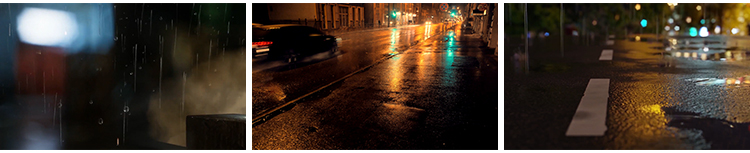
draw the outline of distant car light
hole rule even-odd
[[[65,47],[71,44],[78,34],[78,26],[76,22],[76,19],[73,13],[57,10],[37,8],[26,8],[17,17],[19,37],[21,41],[31,44],[44,46]]]
[[[714,31],[715,33],[716,34],[720,34],[721,30],[720,26],[716,26]]]

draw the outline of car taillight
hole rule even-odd
[[[270,41],[261,41],[259,42],[253,42],[252,45],[257,46],[268,46],[274,43]]]

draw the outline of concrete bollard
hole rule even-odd
[[[187,149],[198,149],[221,150],[246,150],[246,115],[242,114],[217,114],[215,115],[193,115],[187,116],[186,123],[186,145]]]

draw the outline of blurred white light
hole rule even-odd
[[[708,47],[704,47],[703,50],[705,52],[706,52],[710,49]]]
[[[680,27],[679,26],[675,26],[674,30],[675,28],[675,31],[679,31],[680,29]]]
[[[578,36],[578,32],[577,31],[573,31],[572,34],[574,36]]]
[[[665,30],[668,31],[670,30],[670,27],[669,26],[665,26]]]
[[[686,20],[687,23],[691,23],[692,20],[691,17],[687,17]]]
[[[699,31],[699,35],[702,37],[707,37],[709,35],[708,31],[706,27],[701,27],[701,29]]]
[[[72,43],[74,39],[78,35],[76,19],[73,13],[58,10],[35,8],[25,8],[19,15],[17,19],[19,36],[20,40],[27,43],[36,45],[47,46],[64,47]]]
[[[720,26],[716,26],[715,29],[715,31],[714,31],[716,34],[720,34],[721,30]]]
[[[734,28],[731,30],[732,34],[736,34],[740,31],[739,30],[738,28]]]
[[[669,24],[671,24],[675,21],[671,18],[669,18],[668,21]]]

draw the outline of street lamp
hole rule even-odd
[[[635,8],[638,12],[641,8],[640,4],[636,4],[635,7]]]
[[[687,17],[686,20],[687,23],[691,23],[692,19],[691,21],[691,17]]]
[[[700,11],[701,10],[701,6],[699,5],[697,5],[696,8],[697,11]]]

